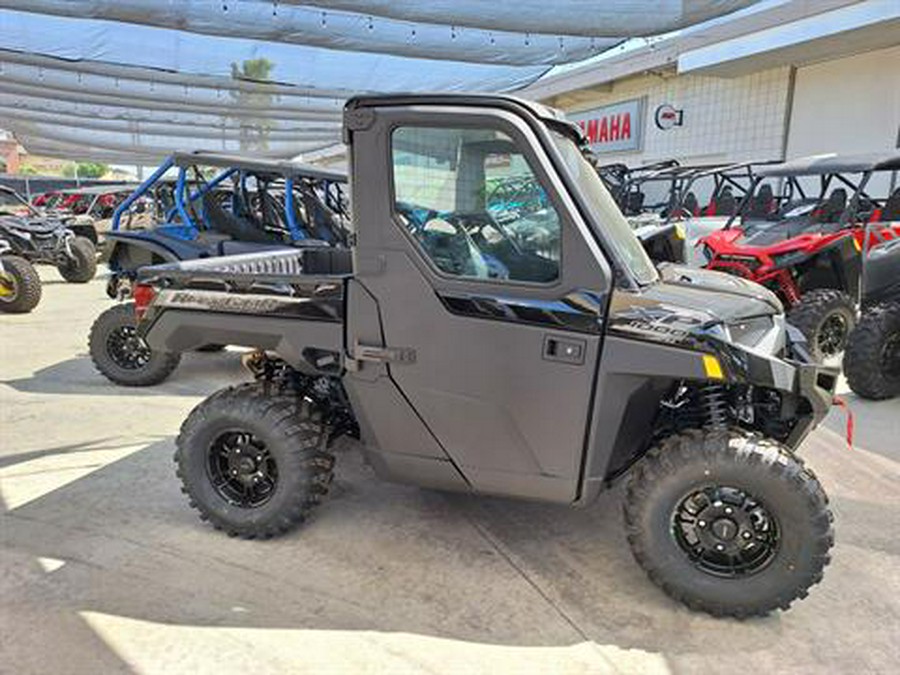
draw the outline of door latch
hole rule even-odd
[[[416,350],[412,348],[384,347],[363,344],[356,341],[353,350],[352,357],[346,364],[349,371],[358,370],[362,362],[411,364],[416,362]]]
[[[544,341],[543,350],[543,356],[546,360],[550,360],[579,365],[585,362],[586,341],[581,339],[565,338],[560,338],[552,336],[546,336]]]

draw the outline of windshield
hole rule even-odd
[[[649,284],[658,280],[658,274],[649,257],[602,181],[593,165],[585,158],[576,144],[569,138],[557,132],[552,132],[553,138],[565,161],[568,171],[579,187],[597,221],[603,229],[606,239],[615,249],[614,253],[621,264],[625,266],[640,284]]]

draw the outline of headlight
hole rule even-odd
[[[785,338],[784,315],[768,316],[754,317],[733,322],[726,326],[726,330],[731,342],[751,350],[768,355],[777,354],[784,348]]]
[[[757,345],[773,327],[774,323],[772,317],[768,316],[764,316],[744,320],[728,324],[728,331],[732,341],[745,346],[752,347]]]
[[[807,258],[807,254],[801,250],[800,250],[772,256],[773,263],[777,267],[789,267],[798,263]]]

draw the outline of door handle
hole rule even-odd
[[[350,359],[346,360],[345,365],[349,371],[359,371],[362,362],[386,363],[390,362],[408,364],[416,363],[416,352],[414,348],[383,347],[363,344],[357,341],[354,346]]]
[[[575,338],[563,338],[555,336],[547,335],[544,340],[543,347],[543,358],[547,360],[579,365],[583,364],[585,360],[585,354],[587,345],[586,340]]]

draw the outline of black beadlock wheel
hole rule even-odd
[[[135,316],[133,303],[117,304],[103,312],[94,323],[91,329],[89,340],[89,351],[93,362],[97,370],[114,383],[126,386],[152,386],[165,380],[179,364],[181,354],[158,352],[150,349],[136,331],[137,321]]]
[[[851,335],[844,355],[843,366],[850,388],[858,395],[864,398],[876,400],[885,399],[900,395],[900,300],[877,305],[866,311]]]
[[[176,472],[192,506],[200,512],[200,516],[231,536],[247,538],[269,538],[287,532],[303,522],[327,492],[333,477],[334,456],[328,449],[329,429],[320,410],[310,401],[291,394],[269,393],[261,384],[249,383],[221,390],[200,403],[184,422],[176,442]]]
[[[788,449],[776,441],[737,430],[726,432],[690,430],[667,438],[649,452],[633,469],[626,491],[624,508],[627,538],[637,562],[666,593],[691,608],[717,616],[748,617],[788,608],[793,600],[805,597],[810,587],[821,580],[833,541],[832,517],[824,491],[815,476]]]
[[[93,243],[85,237],[77,236],[69,243],[73,257],[58,265],[58,270],[61,276],[70,283],[87,283],[95,277],[97,263],[96,256],[96,249]]]
[[[816,289],[803,294],[799,302],[789,310],[787,316],[788,321],[800,330],[808,341],[811,356],[818,361],[838,356],[845,348],[848,338],[856,322],[856,310],[852,299],[844,292],[834,289]]]
[[[33,310],[39,303],[42,293],[42,286],[40,278],[33,265],[27,260],[18,256],[4,255],[0,261],[0,312],[13,313],[27,313]]]

